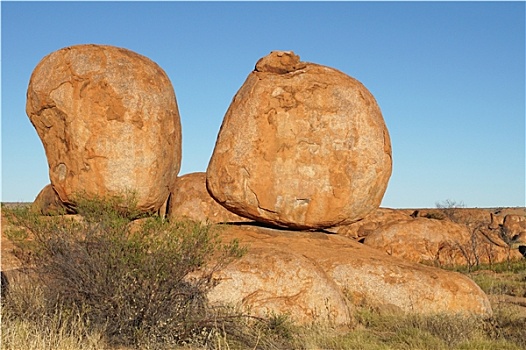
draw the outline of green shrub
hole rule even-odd
[[[26,208],[4,209],[4,214],[17,229],[9,230],[8,235],[18,247],[18,254],[26,264],[32,266],[34,282],[41,286],[46,306],[42,309],[49,315],[56,313],[58,307],[61,312],[69,313],[82,309],[82,320],[87,327],[102,329],[109,343],[127,346],[158,346],[189,344],[194,343],[200,334],[206,333],[208,338],[202,340],[204,345],[215,343],[211,333],[227,334],[230,341],[250,342],[246,335],[236,340],[236,334],[244,333],[232,328],[245,326],[246,320],[240,321],[244,316],[208,307],[205,296],[207,291],[212,285],[212,273],[245,253],[236,241],[225,244],[220,241],[218,234],[220,227],[188,221],[176,222],[165,222],[158,218],[147,218],[132,222],[132,217],[137,217],[132,205],[123,206],[118,200],[104,201],[92,199],[78,202],[78,212],[83,215],[81,220],[65,216],[53,217],[40,217]],[[254,318],[250,322],[259,324],[254,329],[271,324]]]
[[[148,214],[140,211],[137,207],[137,200],[136,195],[132,190],[123,195],[117,195],[102,197],[94,195],[89,195],[85,193],[78,193],[73,196],[75,204],[75,212],[85,218],[87,222],[102,221],[118,221],[123,220],[128,221],[149,216]]]

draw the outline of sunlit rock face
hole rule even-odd
[[[297,229],[314,229],[355,222],[379,207],[390,177],[392,167],[390,138],[379,107],[371,93],[358,81],[335,69],[311,63],[301,62],[298,56],[291,52],[273,52],[259,61],[235,96],[224,118],[207,172],[207,186],[212,196],[221,204],[236,214],[269,224]]]
[[[368,306],[380,309],[398,310],[405,313],[422,314],[461,314],[487,317],[493,313],[487,296],[473,281],[464,275],[394,257],[360,243],[351,238],[333,234],[295,232],[248,225],[227,225],[220,232],[221,239],[226,243],[236,238],[240,245],[248,247],[245,255],[214,274],[215,285],[208,294],[209,300],[212,304],[238,306],[256,315],[265,316],[269,314],[286,314],[299,323],[328,322],[335,324],[352,324],[352,312],[355,306]]]
[[[203,171],[184,175],[177,178],[171,191],[171,195],[168,208],[168,218],[171,220],[177,220],[188,219],[203,222],[217,223],[238,222],[246,222],[251,221],[229,211],[219,204],[211,197],[206,188],[206,175]]]
[[[26,111],[44,145],[49,166],[50,181],[62,202],[75,206],[74,194],[79,193],[102,196],[121,194],[128,191],[135,192],[138,208],[143,211],[156,211],[165,203],[169,194],[169,187],[178,174],[181,161],[181,126],[176,98],[171,82],[163,70],[150,59],[128,50],[111,46],[93,45],[79,45],[61,49],[43,58],[32,74],[27,93]]]
[[[410,261],[443,266],[456,266],[460,265],[469,266],[476,263],[487,264],[522,258],[518,250],[510,250],[508,245],[497,232],[480,228],[472,231],[468,226],[452,222],[448,220],[438,220],[419,217],[412,219],[401,220],[384,225],[376,229],[364,238],[364,244],[384,252]]]

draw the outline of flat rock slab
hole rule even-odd
[[[236,239],[248,247],[248,253],[243,257],[216,274],[217,284],[208,295],[212,302],[230,304],[245,308],[256,314],[265,315],[272,313],[290,314],[293,319],[302,323],[309,323],[313,321],[330,321],[337,324],[352,323],[352,309],[354,305],[367,305],[380,308],[387,307],[405,312],[424,314],[446,313],[453,314],[457,313],[484,316],[493,314],[487,295],[470,279],[459,273],[451,272],[398,259],[359,243],[350,238],[322,233],[310,233],[278,230],[250,225],[226,225],[220,234],[224,241]]]

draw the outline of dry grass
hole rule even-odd
[[[354,330],[344,331],[319,326],[300,328],[296,335],[300,349],[360,349],[364,350],[395,349],[409,349],[413,350],[432,349],[440,350],[455,349],[467,349],[486,350],[501,349],[518,350],[526,348],[524,318],[518,317],[517,313],[506,307],[502,307],[496,310],[496,315],[489,320],[451,315],[436,315],[430,316],[399,314],[382,314],[376,311],[365,308],[357,309],[355,314],[359,324]]]
[[[493,264],[492,266],[484,265],[479,266],[477,269],[466,274],[472,279],[489,295],[501,294],[519,297],[526,297],[526,259],[516,261]]]
[[[76,313],[70,312],[58,305],[52,312],[48,312],[44,296],[44,292],[40,286],[33,284],[30,276],[23,273],[11,273],[10,278],[9,293],[6,300],[2,300],[1,321],[1,349],[7,349],[18,350],[22,349],[33,350],[53,349],[60,350],[96,350],[110,348],[104,339],[103,332],[98,331],[94,328],[88,328],[82,320],[83,316],[80,312]]]
[[[157,339],[140,338],[140,342],[123,344],[108,336],[107,328],[85,322],[89,314],[83,309],[72,310],[64,305],[57,305],[52,309],[48,306],[42,287],[34,283],[34,278],[22,273],[12,276],[9,296],[4,302],[1,312],[1,337],[0,348],[7,350],[41,350],[45,349],[62,350],[140,350],[163,349],[282,349],[292,348],[292,335],[288,333],[291,326],[283,324],[287,318],[274,317],[264,320],[247,317],[227,308],[217,311],[203,327],[195,328],[190,336],[179,342],[168,341],[162,342]]]

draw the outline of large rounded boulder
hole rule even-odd
[[[273,52],[257,62],[256,66],[235,96],[224,118],[207,171],[207,187],[212,196],[221,204],[232,212],[263,223],[296,229],[316,229],[352,223],[361,219],[380,206],[392,169],[390,137],[379,107],[371,93],[357,80],[335,69],[316,64],[303,62],[292,52]]]
[[[26,111],[44,145],[49,167],[50,180],[61,201],[71,206],[75,206],[75,195],[80,194],[99,196],[110,196],[134,193],[139,211],[151,212],[158,210],[169,197],[169,188],[179,172],[181,160],[181,125],[175,93],[167,75],[157,64],[145,57],[126,49],[100,45],[79,45],[60,49],[43,58],[33,72],[28,86]]]

